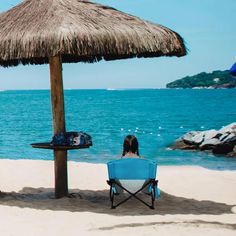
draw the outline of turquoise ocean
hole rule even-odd
[[[95,163],[105,163],[111,160],[117,159],[121,157],[123,139],[128,134],[135,134],[139,140],[140,148],[140,155],[157,161],[159,165],[195,165],[213,169],[228,170],[236,170],[236,158],[217,157],[205,152],[170,150],[169,146],[179,137],[188,132],[194,130],[221,129],[221,127],[236,121],[236,89],[223,90],[202,90],[140,89],[134,90],[65,90],[66,131],[85,131],[93,137],[93,146],[88,149],[68,151],[68,161],[75,161]],[[50,96],[50,90],[32,90],[28,91],[0,91],[0,159],[20,159],[53,160],[53,151],[49,150],[32,148],[29,144],[37,142],[50,142],[52,135],[52,122]]]

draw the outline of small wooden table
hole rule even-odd
[[[33,143],[30,145],[34,148],[48,149],[57,150],[65,150],[82,149],[88,148],[93,145],[91,144],[82,145],[74,146],[70,146],[58,145],[54,145],[50,143],[47,142],[43,143]]]

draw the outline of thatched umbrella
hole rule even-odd
[[[4,67],[15,66],[19,64],[39,64],[50,63],[51,94],[54,134],[66,131],[65,122],[62,74],[62,62],[96,62],[103,59],[110,60],[137,57],[182,56],[186,55],[186,49],[184,45],[183,40],[178,34],[163,26],[151,23],[121,12],[113,8],[94,3],[84,0],[26,0],[4,13],[0,14],[0,65]],[[62,197],[68,195],[67,176],[67,150],[54,150],[55,166],[55,193],[56,197]]]

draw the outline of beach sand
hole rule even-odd
[[[205,169],[200,167],[184,166],[159,166],[158,171],[159,186],[161,190],[161,198],[156,201],[155,210],[150,209],[135,200],[131,200],[116,209],[110,209],[109,188],[106,182],[107,178],[107,170],[105,164],[92,164],[76,162],[68,162],[68,175],[69,191],[74,194],[72,198],[54,199],[54,165],[53,161],[17,160],[0,160],[0,236],[29,236],[27,235],[41,236],[90,235],[122,235],[126,233],[137,236],[142,235],[194,235],[236,235],[236,171],[217,171]]]

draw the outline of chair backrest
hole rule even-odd
[[[144,179],[155,179],[156,177],[157,167],[157,163],[154,161],[142,158],[125,158],[117,160],[111,161],[107,163],[108,169],[109,179],[127,179],[131,180]]]

